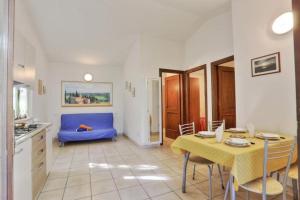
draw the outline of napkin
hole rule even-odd
[[[224,127],[224,123],[222,123],[222,125],[218,127],[215,131],[216,135],[216,141],[219,143],[221,143],[223,138]]]
[[[255,133],[255,126],[251,123],[247,123],[246,127],[247,127],[248,132],[250,136],[250,137],[254,137]]]

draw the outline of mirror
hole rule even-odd
[[[148,109],[149,129],[149,137],[150,143],[160,143],[160,138],[161,140],[160,133],[160,127],[159,123],[160,117],[160,84],[159,79],[148,79],[147,82],[148,106],[147,111]]]

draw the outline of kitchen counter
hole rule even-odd
[[[43,130],[51,126],[53,124],[49,123],[39,123],[40,126],[36,129],[23,136],[21,136],[17,138],[15,138],[15,146],[16,146],[22,143],[30,138],[31,138]]]

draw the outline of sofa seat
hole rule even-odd
[[[59,141],[63,143],[65,142],[76,141],[84,141],[102,139],[109,139],[113,138],[117,135],[117,131],[113,128],[109,128],[111,129],[100,129],[96,130],[79,132],[73,131],[61,131],[57,134],[59,134]]]

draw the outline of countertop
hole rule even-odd
[[[40,127],[39,127],[35,130],[27,134],[16,139],[15,140],[15,146],[16,146],[22,143],[30,138],[31,138],[43,130],[51,126],[53,124],[49,123],[39,123]]]

